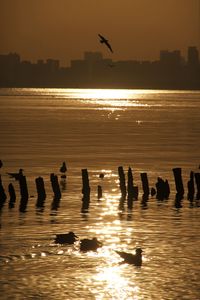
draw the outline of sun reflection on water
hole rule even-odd
[[[99,286],[99,281],[103,285],[103,289],[100,294],[96,291],[94,291],[97,296],[96,299],[108,299],[108,294],[111,300],[112,299],[138,299],[138,296],[137,296],[139,289],[134,283],[133,280],[130,285],[130,280],[126,278],[123,275],[123,270],[125,266],[121,265],[107,265],[109,266],[99,268],[97,269],[97,273],[94,277],[94,282],[95,280]],[[114,257],[112,260],[114,261]]]
[[[97,106],[102,110],[107,109],[114,111],[123,109],[124,110],[129,107],[133,107],[150,106],[146,102],[140,101],[144,99],[146,92],[147,91],[139,90],[116,89],[66,89],[66,96],[63,92],[62,97],[66,98],[70,98],[76,99],[85,104],[89,104],[92,105]],[[118,119],[118,117],[115,118]]]

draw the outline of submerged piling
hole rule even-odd
[[[194,173],[192,170],[190,173],[190,178],[187,184],[188,190],[187,199],[192,203],[194,199],[195,188],[194,187]]]
[[[170,188],[169,185],[168,180],[165,180],[165,181],[160,177],[157,178],[156,189],[156,197],[157,199],[162,201],[163,200],[167,200],[169,197],[170,192]]]
[[[50,179],[52,187],[54,193],[54,197],[51,205],[51,209],[53,210],[57,210],[59,206],[61,197],[61,193],[59,184],[58,180],[58,176],[53,173],[50,174]]]
[[[44,183],[44,181],[42,177],[39,177],[35,179],[36,186],[37,192],[37,196],[38,194],[37,198],[36,207],[40,208],[44,207],[44,203],[46,198],[46,193]]]
[[[124,199],[126,196],[126,187],[125,174],[122,166],[119,166],[118,168],[119,182],[121,194],[121,195]]]
[[[2,208],[7,198],[4,188],[2,183],[1,176],[0,174],[0,210]]]
[[[90,198],[90,191],[89,178],[87,169],[82,169],[82,192],[83,196],[82,201],[82,207],[81,211],[83,212],[87,212],[89,208]]]
[[[173,172],[174,176],[176,189],[178,196],[179,200],[182,196],[183,199],[184,193],[184,189],[182,177],[182,169],[180,168],[173,168]]]
[[[134,186],[132,170],[129,166],[128,173],[128,177],[127,192],[128,196],[127,194],[127,201],[128,209],[132,209],[133,205],[133,200],[137,200],[138,198],[138,187],[136,186]]]
[[[26,177],[23,175],[21,175],[19,179],[20,192],[21,196],[20,204],[19,209],[20,212],[26,212],[27,205],[28,203],[28,199],[29,197],[27,184]]]
[[[99,201],[102,197],[102,188],[99,184],[97,187],[97,197]]]
[[[197,189],[196,200],[200,200],[200,173],[195,173],[195,180]]]
[[[147,196],[149,196],[150,190],[149,191],[149,186],[148,177],[146,172],[140,174],[141,176],[142,186],[144,195]]]
[[[14,206],[15,201],[16,203],[16,195],[14,187],[12,183],[11,182],[8,186],[8,190],[10,198],[9,203],[9,208],[13,208]]]

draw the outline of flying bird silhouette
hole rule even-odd
[[[109,48],[109,49],[113,54],[113,51],[111,47],[111,46],[106,38],[99,34],[98,35],[100,38],[100,43],[104,44],[103,43]]]

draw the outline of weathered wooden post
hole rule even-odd
[[[97,187],[97,197],[99,201],[102,197],[102,188],[99,184]]]
[[[44,207],[44,203],[46,198],[46,194],[45,190],[44,181],[42,177],[39,177],[35,179],[36,187],[38,196],[37,199],[36,207],[40,208]]]
[[[200,200],[200,173],[195,173],[195,180],[197,189],[196,200]]]
[[[50,179],[52,187],[54,193],[54,197],[51,205],[51,209],[56,211],[59,206],[60,201],[61,197],[61,193],[59,184],[58,180],[58,176],[53,173],[50,174]]]
[[[2,208],[7,198],[4,188],[2,183],[1,176],[0,174],[0,210]]]
[[[144,195],[147,196],[149,196],[150,191],[149,188],[149,184],[147,174],[145,171],[144,173],[139,174],[141,175],[142,186]]]
[[[132,171],[130,167],[129,166],[128,172],[128,176],[127,193],[128,193],[127,200],[128,209],[132,209],[133,205],[133,201],[134,199],[136,200],[138,195],[137,194],[136,187],[134,187]]]
[[[181,168],[173,168],[173,172],[174,176],[176,189],[178,196],[179,200],[181,198],[183,198],[184,194],[184,190],[182,178],[182,173],[181,175],[182,171]]]
[[[119,166],[118,169],[119,181],[121,193],[122,197],[125,198],[126,196],[126,189],[125,174],[122,166]]]
[[[178,208],[182,208],[182,202],[183,196],[180,195],[182,194],[176,193],[175,200],[175,206],[178,210]]]
[[[194,173],[192,170],[190,173],[190,178],[187,184],[188,190],[187,198],[191,203],[192,201],[193,203],[195,190],[194,185]]]
[[[87,212],[88,208],[89,210],[90,196],[90,191],[89,178],[87,169],[82,169],[82,192],[83,196],[82,201],[82,210],[80,211],[85,212]]]
[[[9,204],[9,208],[13,208],[14,206],[15,201],[16,203],[16,195],[14,187],[12,183],[11,182],[8,186],[8,190],[10,197]]]
[[[165,199],[168,199],[170,194],[170,186],[168,180],[165,180],[165,195],[164,193]]]
[[[120,210],[124,210],[124,203],[126,199],[126,187],[125,174],[122,166],[119,166],[118,169],[119,183],[121,194],[120,200],[119,207]]]
[[[26,177],[23,175],[22,174],[19,178],[20,193],[21,195],[20,205],[19,208],[20,212],[26,212],[26,208],[28,203],[28,199],[29,197],[27,184]]]

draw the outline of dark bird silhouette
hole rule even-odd
[[[73,244],[77,241],[78,237],[73,233],[75,232],[70,232],[66,234],[57,234],[55,239],[55,243],[62,244]]]
[[[104,178],[104,174],[102,173],[100,173],[99,176],[99,178],[103,179]]]
[[[60,171],[61,173],[65,173],[67,170],[66,164],[67,163],[63,162],[61,168],[60,166]]]
[[[109,49],[113,54],[113,51],[111,47],[111,46],[106,38],[99,34],[98,35],[100,38],[100,43],[104,44],[103,43],[109,48]]]
[[[20,168],[18,173],[7,173],[10,177],[16,179],[14,180],[18,180],[22,177],[20,176],[23,176],[23,169]]]
[[[102,247],[102,243],[98,241],[96,237],[95,237],[91,239],[82,239],[80,242],[80,251],[86,252],[89,251],[95,251],[100,247]]]
[[[133,264],[133,265],[137,266],[141,266],[142,264],[142,252],[143,252],[141,248],[138,248],[134,251],[136,251],[136,254],[127,253],[122,251],[115,251],[119,256],[120,254],[120,257],[124,259],[123,263]]]
[[[0,169],[3,165],[3,163],[1,159],[0,162]]]

